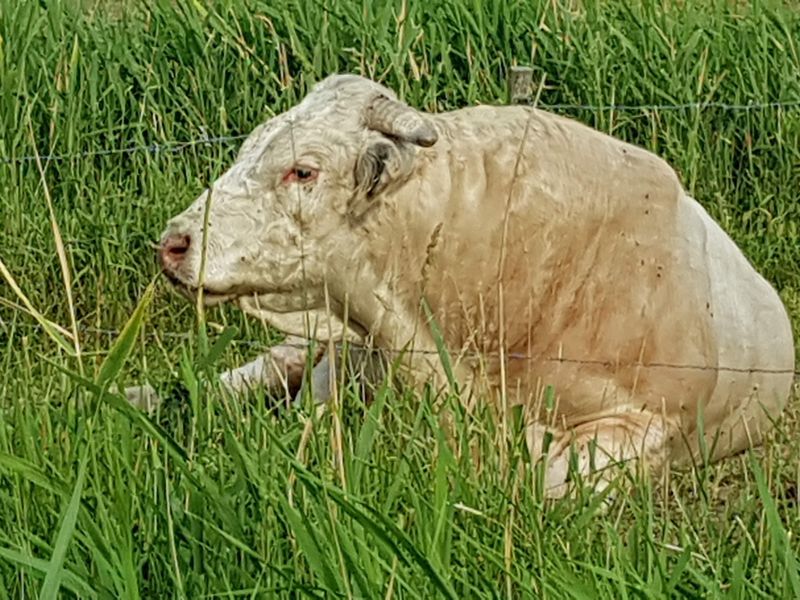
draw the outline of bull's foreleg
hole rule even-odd
[[[537,423],[530,425],[527,430],[527,442],[533,461],[544,460],[544,496],[551,498],[561,498],[569,492],[572,477],[576,475],[586,484],[593,485],[595,491],[603,491],[618,474],[617,467],[641,467],[654,472],[664,466],[667,444],[670,439],[671,426],[658,416],[647,412],[633,412],[614,415],[588,422],[567,430],[554,430]],[[545,449],[544,442],[548,432],[552,436],[549,447]],[[575,469],[570,469],[571,459]]]
[[[369,396],[373,390],[385,377],[385,365],[382,355],[371,348],[349,345],[345,352],[340,344],[335,345],[332,356],[327,344],[317,344],[313,349],[309,340],[296,336],[289,336],[283,343],[275,346],[259,357],[241,366],[224,372],[219,377],[219,381],[228,393],[242,393],[248,391],[263,390],[274,395],[282,395],[287,399],[293,399],[296,405],[307,392],[318,405],[330,400],[336,386],[340,384],[340,376],[344,375],[348,381],[356,381],[364,396]],[[129,402],[142,410],[151,411],[163,402],[154,388],[146,384],[125,388],[125,394]],[[306,371],[311,366],[311,372]]]
[[[241,393],[247,391],[262,390],[275,395],[283,393],[290,400],[300,389],[306,367],[310,364],[314,365],[318,363],[325,349],[324,345],[317,345],[311,357],[312,347],[307,339],[289,335],[283,343],[273,347],[257,358],[241,366],[224,372],[219,375],[219,382],[228,393]],[[124,393],[129,402],[136,407],[149,412],[158,407],[164,400],[150,384],[126,387]]]

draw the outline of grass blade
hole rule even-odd
[[[281,506],[301,551],[309,565],[322,581],[328,592],[338,595],[341,588],[335,574],[335,569],[332,569],[325,558],[325,553],[319,541],[318,537],[310,527],[309,521],[305,518],[283,498],[280,498]]]
[[[781,521],[780,515],[769,489],[762,469],[751,453],[750,462],[754,474],[759,495],[764,506],[764,514],[766,518],[771,541],[776,560],[783,563],[785,568],[785,573],[791,587],[791,597],[800,598],[800,578],[797,559],[785,529]]]
[[[271,430],[268,434],[295,470],[299,480],[313,491],[318,492],[322,489],[341,508],[367,530],[373,534],[407,564],[412,564],[419,567],[444,597],[454,599],[458,597],[442,575],[424,554],[414,544],[407,534],[387,517],[368,505],[331,484],[326,483],[311,473],[283,444]]]
[[[0,548],[0,557],[21,567],[38,572],[43,573],[47,572],[50,566],[49,562],[42,559],[33,558],[13,549],[7,548]],[[92,588],[89,583],[79,577],[74,573],[66,569],[62,569],[62,586],[81,598],[96,598],[97,594]]]
[[[154,291],[154,282],[151,282],[146,289],[138,305],[126,323],[100,367],[96,380],[98,386],[103,388],[117,376],[123,367],[131,352],[148,307],[152,300]]]
[[[453,392],[457,393],[457,389],[455,377],[453,372],[449,354],[444,342],[444,336],[427,302],[424,299],[422,302],[428,322],[430,327],[440,360],[441,360],[450,388]]]
[[[2,260],[0,258],[0,273],[18,297],[28,311],[42,327],[51,339],[60,347],[70,355],[74,355],[74,350],[71,344],[65,338],[62,334],[63,328],[50,321],[34,308],[32,304],[23,292],[10,272]]]
[[[198,368],[204,369],[214,365],[221,356],[224,351],[238,333],[237,327],[227,327],[217,339],[204,357],[199,361]]]
[[[51,227],[62,276],[72,330],[74,350],[80,372],[83,372],[80,341],[72,287],[72,277],[69,259],[55,212],[52,200],[39,153],[36,144],[36,140],[32,124],[28,113],[28,127],[36,161],[41,180],[48,209]]]
[[[86,473],[86,450],[79,463],[77,480],[62,520],[53,548],[53,552],[45,573],[45,579],[39,594],[39,600],[55,600],[63,578],[63,567],[69,545],[75,530]]]
[[[16,456],[0,453],[0,467],[8,471],[15,473],[34,484],[54,493],[65,494],[65,490],[61,488],[60,483],[54,482],[52,478],[44,473],[38,468],[30,462]]]

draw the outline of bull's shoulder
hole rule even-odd
[[[556,114],[543,109],[521,106],[478,105],[433,115],[438,127],[451,139],[471,138],[480,134],[485,143],[490,145],[492,141],[507,141],[518,140],[524,144],[526,157],[538,158],[545,153],[558,161],[573,165],[577,169],[597,167],[610,176],[612,171],[625,170],[633,172],[637,175],[647,173],[675,184],[679,179],[674,169],[663,159],[650,150],[615,137],[572,118]]]
[[[446,112],[430,114],[431,119],[443,139],[456,143],[466,143],[472,145],[477,149],[510,140],[517,135],[520,127],[523,127],[528,114],[523,107],[485,105],[476,105]]]
[[[445,143],[442,149],[450,158],[480,160],[494,189],[502,182],[517,180],[522,184],[519,188],[537,197],[537,207],[543,202],[560,207],[562,213],[601,210],[605,213],[648,206],[673,212],[684,195],[683,186],[675,169],[652,151],[609,135],[574,119],[531,107],[479,105],[436,115],[434,119]]]
[[[568,179],[570,187],[588,199],[594,199],[605,204],[613,212],[614,207],[623,210],[633,207],[649,206],[674,211],[685,195],[684,188],[678,173],[667,161],[650,150],[620,139],[575,120],[543,111],[537,111],[536,118],[545,134],[540,136],[538,160],[545,163],[547,173],[563,181]],[[543,157],[542,148],[546,148],[547,158]]]

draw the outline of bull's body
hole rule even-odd
[[[708,437],[718,434],[717,456],[724,456],[758,442],[768,423],[767,414],[777,415],[790,393],[795,350],[789,320],[777,292],[759,275],[729,237],[682,188],[672,168],[652,154],[564,118],[524,108],[477,107],[435,117],[441,140],[427,152],[417,176],[392,204],[396,211],[373,236],[375,240],[393,240],[374,253],[378,272],[403,272],[401,294],[411,302],[423,295],[435,311],[449,348],[484,351],[489,380],[497,391],[500,383],[500,341],[505,340],[507,389],[514,401],[529,402],[545,382],[555,386],[560,414],[568,427],[623,413],[662,415],[696,445],[697,412],[702,411]],[[671,457],[685,457],[686,438],[675,434]],[[427,242],[440,224],[439,240],[427,258]],[[420,274],[428,261],[424,294]]]
[[[294,109],[248,141],[233,168],[214,185],[206,287],[220,298],[236,297],[245,310],[294,335],[370,337],[379,349],[409,348],[405,361],[411,381],[446,383],[422,300],[431,308],[455,363],[455,374],[473,401],[523,403],[532,419],[528,437],[534,449],[540,448],[543,427],[539,423],[543,385],[553,384],[557,398],[556,445],[550,449],[549,481],[557,487],[566,477],[566,446],[571,440],[584,449],[592,438],[614,458],[645,457],[654,464],[681,463],[698,451],[698,412],[717,459],[758,443],[790,396],[795,351],[788,317],[777,293],[755,270],[734,243],[682,187],[674,171],[655,155],[567,119],[527,107],[476,107],[435,115],[406,114],[392,123],[403,131],[365,130],[361,113],[374,95],[392,93],[369,82],[347,77],[328,79]],[[335,158],[329,168],[321,158],[318,178],[295,191],[288,176],[264,190],[264,210],[242,219],[241,195],[259,200],[253,176],[264,157],[292,152],[283,162],[294,165],[312,126],[323,131],[310,146],[325,154],[326,126],[356,141],[327,149]],[[198,240],[205,195],[172,223],[165,240],[180,234]],[[166,267],[185,287],[196,287],[199,248],[191,247],[188,259]],[[371,174],[374,196],[364,192],[361,155],[385,162]],[[259,253],[245,250],[262,229],[280,232],[266,234]],[[294,197],[308,213],[282,207]],[[398,146],[370,155],[371,143]],[[305,261],[300,278],[296,264],[300,244]],[[308,316],[318,317],[315,333],[307,331]],[[327,327],[347,316],[351,327]]]

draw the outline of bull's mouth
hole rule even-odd
[[[228,302],[233,302],[246,298],[290,294],[294,291],[290,288],[281,288],[263,289],[253,286],[235,286],[222,291],[204,285],[202,289],[203,303],[207,306],[213,306]],[[177,292],[189,300],[196,301],[200,288],[186,282],[165,270],[163,274]]]
[[[291,313],[319,307],[319,302],[313,293],[302,300],[297,299],[298,289],[287,286],[272,286],[268,289],[262,287],[250,285],[235,285],[221,290],[205,285],[202,289],[202,301],[205,306],[215,306],[230,302],[236,303],[247,312],[246,308],[240,303],[251,301],[256,309],[277,313]],[[199,287],[188,283],[174,273],[165,270],[161,272],[176,291],[182,296],[192,302],[196,302],[200,291]]]
[[[163,274],[173,287],[183,296],[190,300],[196,300],[201,288],[190,285],[164,270]],[[227,292],[222,293],[205,286],[202,289],[203,303],[207,306],[212,306],[236,299],[240,294]]]

